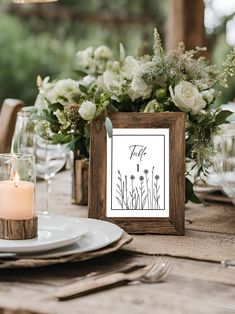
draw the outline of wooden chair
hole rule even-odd
[[[5,99],[2,105],[2,108],[0,114],[0,153],[6,153],[10,152],[11,147],[11,143],[14,132],[16,121],[18,111],[20,111],[24,105],[24,104],[21,100],[13,99]]]

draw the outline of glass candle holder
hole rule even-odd
[[[33,155],[23,154],[0,154],[0,238],[7,239],[12,239],[16,240],[33,238],[37,236],[37,215],[35,209],[35,158]]]

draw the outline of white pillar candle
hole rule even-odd
[[[34,216],[34,184],[30,182],[18,180],[17,185],[14,180],[5,180],[0,182],[0,218],[7,219],[16,219],[14,220],[29,219]]]

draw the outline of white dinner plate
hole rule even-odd
[[[50,215],[39,215],[38,220],[38,237],[34,239],[22,240],[6,240],[0,239],[0,252],[15,253],[32,253],[46,251],[59,248],[70,245],[79,239],[88,232],[88,227],[80,220],[73,218],[64,216]]]
[[[24,254],[23,258],[48,258],[61,257],[73,254],[79,253],[83,253],[92,251],[100,249],[109,245],[120,239],[125,231],[116,225],[105,221],[93,219],[85,218],[74,218],[79,222],[87,227],[89,231],[80,239],[71,245],[58,249],[48,252],[32,255],[32,254],[25,256]],[[18,258],[22,256],[17,255]]]

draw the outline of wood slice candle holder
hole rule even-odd
[[[0,218],[0,239],[13,240],[23,240],[35,238],[38,236],[38,217],[34,217],[30,219],[15,220],[13,219],[6,219]]]

